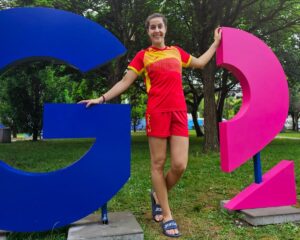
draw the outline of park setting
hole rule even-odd
[[[1,0],[0,5],[0,27],[5,34],[0,41],[0,87],[0,187],[2,191],[0,202],[0,239],[52,239],[106,239],[99,236],[108,229],[113,232],[109,239],[167,239],[177,237],[184,239],[300,239],[299,175],[300,143],[300,4],[299,0],[283,1],[240,0],[208,1],[193,0],[189,1],[124,0],[120,1],[34,0]],[[138,235],[129,226],[129,233],[117,234],[126,224],[126,217],[115,226],[115,213],[127,214],[138,226]],[[88,223],[74,223],[90,214],[96,215],[96,220]],[[82,227],[86,229],[86,236],[80,236]]]

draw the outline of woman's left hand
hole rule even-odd
[[[217,27],[214,32],[214,43],[216,46],[217,47],[219,46],[221,39],[222,30],[221,27]]]

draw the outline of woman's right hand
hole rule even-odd
[[[86,107],[90,107],[92,105],[99,104],[103,102],[103,98],[102,97],[94,99],[83,100],[77,103],[82,104],[86,104]]]

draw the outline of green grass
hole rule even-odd
[[[214,239],[219,240],[224,239],[254,239],[274,240],[281,239],[300,239],[300,225],[292,223],[259,227],[252,227],[240,220],[240,214],[231,215],[219,208],[220,200],[230,199],[253,181],[253,170],[252,161],[250,161],[232,173],[224,173],[220,170],[219,153],[202,154],[203,139],[196,138],[193,133],[190,139],[189,165],[181,181],[170,193],[170,203],[174,217],[180,225],[183,236],[181,239],[191,240],[206,239]],[[159,240],[168,239],[163,236],[159,225],[151,220],[149,192],[151,188],[150,173],[150,163],[147,139],[142,132],[132,136],[131,177],[124,187],[109,203],[109,211],[131,211],[143,228],[146,240]],[[27,141],[0,145],[0,157],[11,165],[28,171],[43,172],[50,171],[64,167],[76,160],[88,150],[92,144],[93,140],[52,140],[34,143]],[[300,140],[276,139],[263,150],[262,154],[263,172],[267,171],[283,159],[290,159],[295,161],[296,179],[299,194],[300,166]],[[52,232],[42,233],[19,234],[13,233],[8,236],[8,240],[35,240],[39,239],[54,240],[66,239],[67,229],[63,228]]]

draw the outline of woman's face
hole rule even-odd
[[[158,18],[152,18],[149,22],[148,34],[152,43],[153,46],[160,47],[164,47],[165,45],[164,41],[166,32],[166,27],[161,17],[156,17]]]

